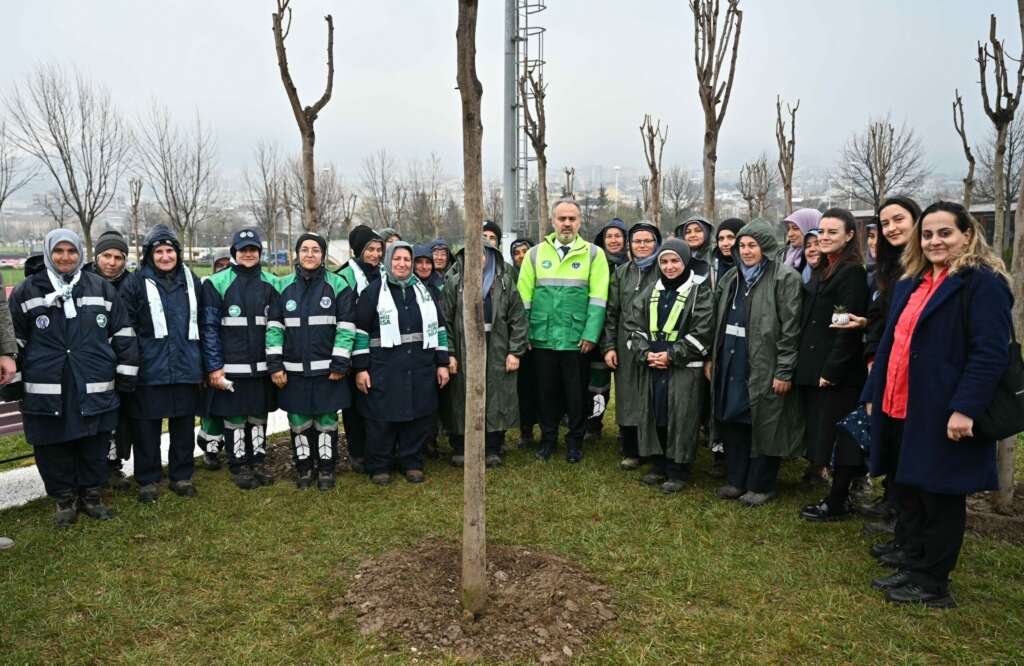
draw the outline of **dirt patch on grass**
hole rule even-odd
[[[968,497],[967,527],[976,534],[990,537],[1017,544],[1024,544],[1024,482],[1016,484],[1012,513],[1008,515],[1001,514],[994,511],[990,499],[990,493],[982,493]]]
[[[291,481],[295,480],[295,472],[289,432],[271,434],[267,447],[266,462],[275,478]],[[351,471],[347,453],[347,445],[344,433],[339,431],[338,453],[339,461],[337,468],[337,473],[347,472]]]
[[[609,588],[566,559],[520,547],[489,546],[487,572],[490,593],[487,611],[475,621],[463,618],[459,600],[461,549],[451,544],[431,540],[413,548],[388,553],[360,564],[346,597],[339,602],[336,613],[353,611],[361,633],[378,635],[387,645],[405,654],[446,654],[465,659],[485,658],[502,661],[534,661],[542,663],[565,663],[581,655],[589,641],[616,619]]]

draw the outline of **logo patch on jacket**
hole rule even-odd
[[[289,299],[286,304],[285,307],[287,311],[291,312],[295,311],[297,307],[297,302],[293,299]]]
[[[553,263],[549,260],[544,260],[542,263],[542,267],[546,269],[551,268],[552,264]]]
[[[241,310],[240,306],[236,305],[231,305],[228,309],[228,314],[233,317],[237,317],[241,315]]]
[[[107,324],[107,316],[101,313],[96,316],[96,322],[99,327],[105,328]]]
[[[571,265],[572,269],[576,270],[580,269],[580,268],[582,264],[579,262],[573,262]]]
[[[40,315],[35,319],[35,324],[38,329],[43,330],[47,328],[50,323],[50,318],[46,315]]]
[[[321,308],[325,308],[325,309],[330,307],[332,303],[332,298],[325,296],[320,299],[320,304]]]

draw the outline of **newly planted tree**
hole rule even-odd
[[[793,176],[795,157],[795,121],[800,102],[799,99],[794,107],[787,104],[787,113],[789,117],[788,128],[789,132],[787,137],[787,125],[782,113],[781,97],[777,95],[776,139],[779,153],[778,162],[778,169],[783,187],[786,210],[787,215],[793,212]]]
[[[650,114],[645,114],[640,130],[645,160],[649,173],[649,191],[647,197],[649,208],[645,210],[648,217],[656,226],[660,226],[662,201],[662,157],[665,144],[667,140],[668,126],[662,128],[660,120],[653,122]]]

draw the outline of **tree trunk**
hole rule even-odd
[[[315,135],[311,124],[309,130],[302,133],[303,148],[302,153],[304,200],[304,207],[303,226],[306,231],[317,232],[318,226],[318,211],[315,186],[316,178],[314,155]]]
[[[457,77],[462,109],[465,227],[465,255],[463,293],[464,334],[466,357],[458,360],[466,379],[464,489],[461,598],[464,614],[476,617],[486,606],[488,593],[486,575],[486,534],[484,445],[486,402],[485,380],[486,356],[483,303],[481,296],[483,267],[481,222],[483,218],[482,139],[483,130],[480,115],[482,87],[476,72],[476,44],[477,0],[459,0],[457,39]]]
[[[784,192],[786,207],[787,216],[793,212],[793,200],[792,177],[791,172],[788,179],[784,185]]]
[[[997,132],[993,168],[993,173],[995,177],[994,198],[994,212],[992,245],[999,257],[1003,257],[1006,202],[1006,188],[1008,184],[1005,182],[1004,167],[1006,148],[1007,125],[1003,124],[997,127]]]
[[[715,180],[717,156],[717,132],[707,128],[704,133],[703,154],[703,214],[706,219],[713,224],[715,219]]]
[[[545,220],[548,215],[549,208],[548,195],[546,180],[546,155],[539,153],[537,161],[538,194],[537,226],[537,240],[538,244],[543,242],[546,232]]]
[[[79,219],[82,229],[83,244],[84,246],[86,257],[86,261],[88,262],[93,260],[93,245],[91,231],[93,220],[86,220],[82,218]],[[63,222],[60,226],[63,228]]]

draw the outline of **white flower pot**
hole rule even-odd
[[[841,326],[849,324],[850,320],[850,316],[849,313],[833,313],[832,318],[832,322],[833,324]]]

